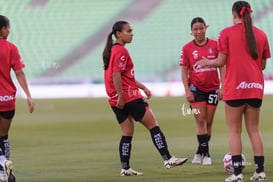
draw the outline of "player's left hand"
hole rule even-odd
[[[32,113],[34,110],[34,103],[31,97],[27,97],[27,101],[29,110],[29,113]]]
[[[145,87],[143,90],[147,97],[147,99],[149,99],[153,96],[152,95],[151,91],[147,88]]]
[[[218,93],[218,100],[222,100],[223,98],[223,92],[224,92],[223,88],[220,88],[219,92]]]
[[[207,58],[203,56],[201,60],[196,63],[198,68],[202,68],[207,66],[208,60]]]

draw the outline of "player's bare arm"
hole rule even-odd
[[[266,59],[262,59],[261,63],[262,69],[263,70],[265,70],[266,66]]]
[[[182,81],[184,86],[186,98],[188,102],[194,102],[194,97],[192,93],[189,88],[188,78],[188,74],[189,70],[188,66],[182,66]]]
[[[27,99],[29,111],[31,114],[34,110],[34,103],[31,96],[30,92],[28,88],[27,80],[24,72],[21,68],[20,70],[16,70],[15,73],[17,79],[20,85],[25,93],[27,97]]]
[[[122,85],[121,72],[114,72],[113,75],[113,80],[114,86],[118,95],[117,107],[120,109],[123,109],[124,107],[124,103],[125,105],[124,100],[122,88]]]
[[[147,97],[147,99],[150,99],[152,97],[152,93],[151,92],[145,85],[140,82],[136,80],[136,83],[137,87],[143,90]]]
[[[225,74],[226,70],[226,66],[221,67],[219,68],[220,74],[221,85],[218,95],[218,99],[221,100],[223,99],[224,85]]]
[[[223,53],[220,52],[218,55],[218,58],[213,60],[209,60],[205,57],[201,57],[204,58],[197,63],[197,64],[199,68],[202,68],[207,66],[216,67],[223,67],[226,63],[227,55]]]

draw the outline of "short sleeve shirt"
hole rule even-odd
[[[185,66],[189,67],[189,83],[191,83],[195,85],[198,89],[205,92],[209,92],[217,90],[219,88],[220,84],[217,68],[212,67],[198,68],[196,63],[202,59],[202,57],[206,57],[208,59],[216,59],[218,56],[217,45],[217,41],[211,39],[207,39],[207,43],[205,45],[201,46],[197,45],[194,40],[183,46],[181,55],[180,66]]]
[[[104,77],[106,90],[107,94],[110,98],[109,97],[109,102],[111,106],[116,106],[118,97],[118,95],[115,89],[113,81],[113,73],[115,72],[119,72],[121,73],[122,85],[123,94],[125,103],[127,103],[133,100],[143,97],[140,92],[136,84],[134,73],[134,65],[130,56],[127,50],[127,49],[120,45],[114,45],[111,51],[111,55],[108,69],[106,71],[105,69]]]
[[[221,31],[218,42],[218,51],[222,53],[227,55],[226,66],[226,70],[224,92],[223,100],[254,99],[252,98],[263,99],[264,81],[261,64],[262,59],[266,59],[271,57],[270,52],[268,41],[267,37],[265,33],[259,29],[253,26],[254,31],[257,45],[258,55],[259,55],[257,60],[253,60],[250,54],[245,36],[245,32],[244,28],[241,24],[237,24]]]
[[[14,110],[15,108],[15,103],[14,105],[15,98],[16,88],[13,82],[10,74],[10,70],[13,69],[14,71],[19,70],[25,67],[20,55],[18,49],[15,45],[4,39],[0,39],[0,83],[1,81],[0,88],[0,111],[5,111]]]

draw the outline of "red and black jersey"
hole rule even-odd
[[[236,24],[221,31],[218,42],[218,51],[224,53],[222,54],[227,54],[226,66],[225,83],[223,99],[224,100],[253,99],[251,98],[263,99],[264,81],[261,64],[262,59],[270,58],[270,51],[267,37],[265,33],[261,30],[253,26],[254,31],[256,39],[258,54],[259,55],[257,60],[253,60],[251,56],[248,48],[246,39],[245,34],[245,29],[242,24]]]
[[[140,93],[140,92],[136,84],[135,78],[134,75],[134,65],[130,56],[127,50],[124,46],[118,45],[114,45],[111,51],[111,55],[108,69],[106,71],[105,69],[104,78],[107,95],[110,97],[109,102],[111,106],[116,106],[118,97],[118,95],[115,89],[113,81],[113,73],[116,72],[121,72],[122,86],[123,94],[125,103],[127,103],[133,100],[143,97]]]
[[[13,69],[14,71],[19,70],[25,67],[18,50],[16,46],[5,39],[0,39],[0,111],[7,111],[14,110],[15,108],[15,98],[16,88],[11,78],[10,70]]]
[[[188,66],[189,68],[189,83],[191,83],[195,85],[198,89],[204,92],[210,92],[218,89],[220,85],[220,83],[217,68],[211,67],[197,68],[197,64],[195,64],[203,58],[201,57],[205,57],[208,59],[216,59],[218,56],[217,45],[217,41],[211,39],[207,39],[207,43],[205,45],[201,46],[197,45],[194,40],[186,44],[182,49],[180,64],[182,66]]]

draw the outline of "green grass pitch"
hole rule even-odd
[[[161,158],[152,143],[149,132],[140,124],[136,122],[131,159],[131,166],[135,169],[144,172],[144,176],[136,177],[119,177],[120,169],[118,147],[121,132],[106,98],[90,99],[35,100],[36,108],[34,114],[28,114],[26,100],[17,100],[17,109],[9,135],[11,146],[11,158],[14,162],[17,181],[22,182],[87,182],[91,181],[102,182],[130,181],[153,182],[177,181],[190,182],[216,182],[223,181],[228,176],[223,168],[222,161],[225,153],[229,151],[227,129],[224,112],[224,103],[220,101],[215,117],[210,145],[210,150],[213,161],[213,166],[204,166],[190,164],[197,145],[195,130],[195,123],[192,115],[183,116],[181,109],[182,105],[186,102],[184,97],[171,97],[159,98],[155,97],[148,101],[166,137],[171,154],[180,157],[188,157],[189,161],[185,165],[170,169],[165,169]],[[273,139],[272,108],[273,96],[265,96],[262,108],[260,126],[264,142],[265,156],[265,167],[268,181],[273,181]],[[255,168],[249,139],[244,128],[242,135],[243,141],[243,152],[247,159],[247,165],[244,171],[245,181],[248,181]]]

